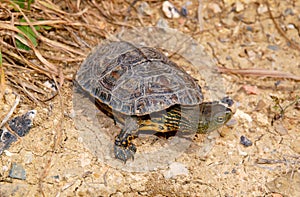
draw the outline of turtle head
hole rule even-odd
[[[219,128],[228,122],[232,116],[232,110],[229,108],[223,105],[216,102],[205,102],[200,105],[200,117],[198,127],[198,133],[207,133],[211,131],[215,130]]]

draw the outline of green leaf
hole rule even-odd
[[[25,0],[15,0],[14,3],[16,3],[19,7],[23,9],[25,6]]]
[[[28,37],[35,47],[36,47],[38,43],[37,42],[36,36],[34,32],[29,25],[21,25],[16,27],[20,30]],[[17,38],[16,43],[17,47],[21,49],[23,49],[29,51],[30,49],[31,48],[27,45],[23,43],[19,40]],[[42,29],[49,30],[53,28],[51,26],[43,25],[35,25],[34,28],[38,31]],[[21,18],[20,21],[26,23],[27,21],[23,18]],[[17,35],[26,40],[24,36],[21,34],[19,34]],[[41,20],[43,20],[42,18]],[[32,21],[31,19],[30,21]]]
[[[24,9],[25,7],[25,2],[27,2],[27,10],[30,10],[32,2],[33,4],[34,2],[34,0],[14,0],[13,2],[18,5],[21,9]],[[17,10],[15,9],[15,11],[19,11]]]
[[[27,9],[30,10],[32,2],[33,4],[34,2],[34,0],[28,0],[27,5]]]
[[[37,41],[36,36],[32,29],[31,30],[30,26],[17,26],[17,28],[23,32],[30,40],[33,44],[35,48],[37,45]],[[16,43],[18,48],[26,50],[30,50],[30,47],[26,45],[19,40],[18,39]],[[25,36],[21,35],[23,34],[18,34],[18,35],[26,40]]]
[[[46,30],[51,30],[53,28],[51,26],[43,25],[41,27]]]

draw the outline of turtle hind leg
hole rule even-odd
[[[132,117],[127,117],[129,118],[126,118],[124,127],[121,131],[119,135],[116,137],[114,147],[114,153],[116,158],[120,160],[124,161],[125,164],[128,159],[134,159],[134,155],[136,151],[137,150],[135,145],[132,142],[132,141],[136,136],[135,137],[132,133],[137,131],[138,127],[136,118]]]

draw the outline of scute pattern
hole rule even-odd
[[[181,68],[156,49],[138,45],[138,46],[125,42],[111,42],[111,43],[97,47],[83,63],[80,68],[76,76],[76,80],[82,88],[89,92],[101,102],[110,106],[115,110],[128,115],[144,115],[163,110],[175,104],[190,105],[196,105],[201,103],[203,98],[200,86]]]

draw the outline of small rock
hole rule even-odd
[[[138,8],[138,12],[141,14],[151,16],[153,12],[148,3],[143,1],[139,6]]]
[[[167,18],[179,18],[180,16],[180,15],[177,9],[173,4],[168,1],[164,1],[162,5],[162,10]]]
[[[252,24],[256,22],[256,11],[258,6],[254,3],[250,4],[249,4],[247,8],[242,12],[240,16],[236,17],[239,18],[243,21],[241,22],[243,22],[247,24]]]
[[[235,118],[231,118],[226,124],[227,126],[232,127],[235,125],[237,125],[238,122],[237,121]]]
[[[236,6],[235,10],[236,12],[240,12],[240,11],[244,10],[244,5],[239,1],[237,1],[235,5]]]
[[[243,136],[241,136],[240,139],[240,143],[246,147],[252,146],[252,141],[250,141],[247,137]]]
[[[294,11],[290,8],[287,8],[284,12],[284,16],[288,16],[289,15],[293,16],[294,15]]]
[[[260,111],[264,109],[267,105],[263,100],[259,100],[255,108],[255,111]]]
[[[188,10],[184,5],[181,9],[181,15],[185,17],[187,17],[188,13]]]
[[[278,120],[279,121],[275,121],[273,125],[274,125],[274,127],[275,131],[281,135],[285,135],[288,134],[288,130],[286,128],[283,124],[282,121]]]
[[[20,164],[14,163],[13,162],[12,167],[9,173],[9,177],[17,179],[25,180],[26,178],[26,173],[24,169]]]
[[[287,27],[289,29],[296,29],[296,26],[293,24],[288,24]]]
[[[258,8],[257,9],[257,13],[260,14],[266,13],[268,10],[267,6],[264,4],[260,4]]]
[[[187,17],[188,13],[188,8],[187,7],[193,4],[192,3],[192,2],[189,1],[185,3],[186,4],[182,6],[181,9],[181,15],[185,17]]]
[[[276,51],[279,49],[279,46],[275,45],[268,45],[267,48],[271,50]]]
[[[71,109],[69,115],[70,118],[74,119],[76,117],[76,113],[74,109]]]
[[[246,30],[252,32],[253,32],[253,27],[251,26],[246,26]]]
[[[8,168],[9,170],[8,166],[5,165],[1,167],[3,168],[1,169],[3,173],[4,172],[8,171]]]
[[[228,26],[237,26],[237,22],[234,20],[235,14],[232,12],[228,14],[227,17],[220,19],[223,21],[221,22]]]
[[[29,164],[32,163],[33,157],[33,156],[32,152],[26,152],[24,158],[24,160],[25,164]]]
[[[57,89],[56,85],[54,81],[48,81],[50,80],[46,81],[42,84],[47,88],[50,89],[54,92],[58,91],[57,90]]]
[[[182,163],[176,162],[172,162],[174,163],[171,163],[169,167],[170,169],[164,172],[164,176],[166,179],[173,178],[178,175],[186,175],[187,177],[188,173],[189,173],[187,168]]]
[[[259,90],[258,90],[257,86],[245,85],[244,84],[242,88],[245,90],[247,94],[251,94],[255,95],[259,94]]]
[[[229,97],[227,96],[221,99],[221,103],[226,104],[230,107],[234,104],[234,101]]]
[[[243,120],[247,120],[250,124],[253,120],[252,117],[248,114],[238,109],[237,109],[235,114],[234,115],[235,117]]]
[[[13,156],[13,153],[12,153],[7,150],[5,150],[3,151],[6,156],[11,157]]]
[[[281,80],[277,80],[274,84],[275,88],[279,88],[277,87],[283,82]]]
[[[215,13],[216,14],[221,12],[222,11],[220,7],[217,3],[209,3],[208,6],[209,9],[213,11],[213,13]]]
[[[52,177],[56,183],[59,183],[60,181],[60,176],[59,175],[56,175],[52,176]]]
[[[245,50],[246,53],[249,59],[250,60],[254,60],[256,57],[257,56],[255,51],[251,50]]]

